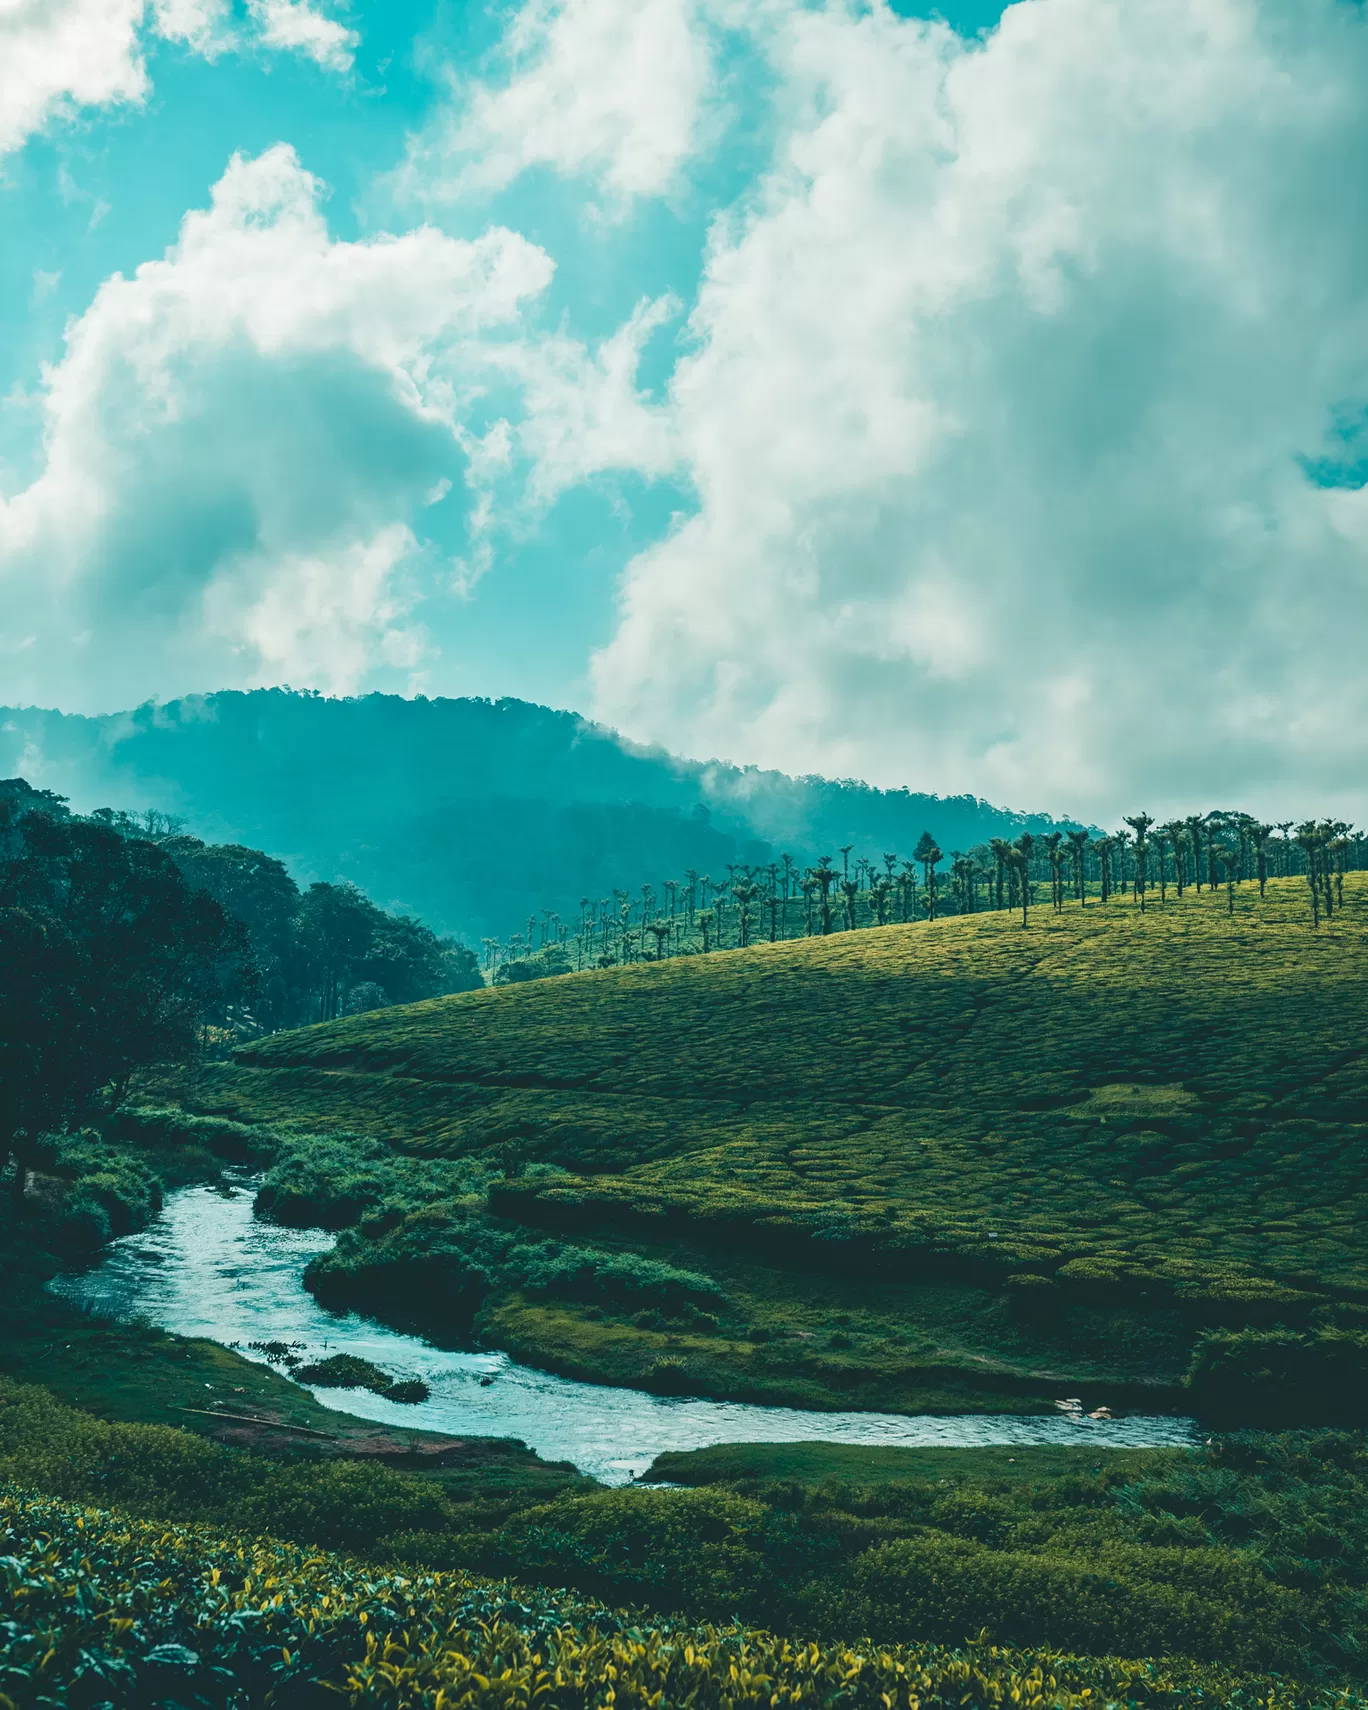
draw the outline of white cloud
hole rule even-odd
[[[0,156],[14,149],[55,114],[81,106],[103,106],[142,99],[148,87],[138,48],[138,32],[144,10],[144,0],[0,0]]]
[[[1299,460],[1322,449],[1335,410],[1368,400],[1368,25],[1358,7],[1319,0],[1027,0],[980,46],[877,5],[798,5],[767,24],[780,128],[772,169],[740,212],[719,223],[691,324],[700,344],[672,380],[675,443],[698,491],[698,513],[629,567],[618,633],[595,660],[596,711],[631,732],[689,750],[1100,813],[1190,797],[1318,803],[1358,790],[1368,762],[1368,688],[1360,665],[1368,621],[1368,493],[1315,488]]]
[[[142,54],[149,33],[210,58],[243,43],[232,27],[230,0],[0,0],[0,157],[16,149],[53,120],[69,118],[83,110],[144,102],[151,88]],[[327,70],[350,70],[359,35],[300,0],[248,0],[256,40],[268,48],[302,53]]]
[[[711,50],[697,0],[526,0],[502,37],[500,74],[485,81],[454,82],[451,105],[414,141],[403,177],[410,194],[436,199],[499,190],[528,168],[546,166],[562,174],[592,176],[615,202],[668,192],[696,144],[710,82]]]
[[[355,51],[360,42],[359,34],[313,8],[306,0],[248,0],[250,14],[258,26],[262,43],[267,47],[303,53],[325,69],[341,72],[349,71],[353,64]]]
[[[466,243],[428,228],[352,244],[331,239],[318,206],[319,187],[286,146],[253,160],[235,159],[214,190],[210,208],[187,214],[175,247],[128,278],[113,276],[69,331],[65,356],[45,377],[46,463],[33,485],[0,504],[0,639],[8,696],[107,708],[175,687],[293,680],[346,689],[373,667],[408,668],[424,649],[410,615],[420,548],[410,525],[460,460],[461,416],[483,388],[484,351],[519,336],[522,308],[549,283],[551,264],[538,248],[502,229]]]

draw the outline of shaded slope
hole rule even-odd
[[[571,1170],[573,1177],[509,1181],[496,1198],[503,1213],[538,1222],[720,1235],[776,1257],[886,1275],[959,1276],[989,1282],[1033,1272],[1070,1297],[1177,1300],[1204,1316],[1290,1316],[1315,1303],[1298,1290],[1368,1291],[1368,1027],[1368,881],[1353,876],[1332,928],[1310,931],[1299,881],[1239,893],[1233,921],[1222,896],[1188,897],[1142,916],[1128,902],[1034,915],[1028,930],[1003,915],[884,929],[468,994],[275,1037],[243,1053],[204,1088],[210,1102],[244,1115],[347,1127],[440,1155],[491,1149],[511,1164],[539,1159]]]

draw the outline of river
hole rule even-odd
[[[383,1422],[457,1435],[519,1438],[545,1459],[566,1461],[607,1485],[624,1485],[645,1471],[659,1453],[729,1442],[817,1441],[896,1446],[1023,1445],[1087,1440],[1100,1446],[1184,1445],[1196,1441],[1193,1420],[1138,1415],[1113,1421],[1077,1421],[1061,1416],[904,1416],[859,1412],[817,1412],[651,1394],[570,1380],[519,1364],[498,1352],[446,1350],[361,1317],[325,1312],[302,1286],[303,1268],[335,1238],[325,1231],[285,1229],[254,1218],[252,1183],[221,1188],[191,1187],[169,1194],[164,1210],[146,1230],[114,1242],[97,1268],[55,1280],[54,1289],[84,1307],[121,1319],[141,1318],[172,1332],[236,1346],[251,1359],[250,1342],[301,1344],[296,1351],[306,1360],[346,1351],[400,1378],[420,1378],[432,1391],[427,1403],[400,1406],[364,1390],[313,1390],[323,1406]]]

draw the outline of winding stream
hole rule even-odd
[[[897,1446],[1020,1445],[1077,1441],[1081,1433],[1100,1446],[1182,1445],[1195,1441],[1192,1420],[1138,1416],[1102,1423],[1047,1416],[902,1416],[857,1412],[817,1412],[657,1395],[565,1379],[514,1362],[502,1353],[443,1350],[354,1314],[336,1315],[322,1309],[301,1285],[307,1261],[333,1244],[332,1233],[283,1228],[254,1219],[252,1187],[239,1185],[227,1190],[194,1186],[169,1195],[164,1211],[145,1231],[114,1242],[98,1268],[57,1279],[52,1287],[76,1303],[117,1318],[141,1318],[177,1334],[236,1344],[250,1357],[249,1342],[301,1343],[305,1359],[343,1351],[361,1357],[399,1378],[420,1378],[432,1393],[426,1404],[402,1406],[363,1390],[313,1390],[320,1404],[381,1422],[453,1434],[519,1438],[545,1459],[570,1461],[583,1472],[609,1485],[624,1485],[646,1470],[658,1453],[728,1442],[818,1441]]]

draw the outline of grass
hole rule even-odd
[[[779,1480],[817,1487],[835,1481],[854,1486],[873,1486],[894,1482],[924,1482],[1001,1480],[1017,1484],[1038,1484],[1057,1479],[1071,1479],[1105,1472],[1133,1474],[1173,1465],[1173,1451],[1121,1449],[1083,1445],[1033,1445],[1009,1447],[889,1447],[811,1442],[722,1444],[696,1450],[667,1452],[657,1457],[641,1482],[697,1486]]]
[[[528,1358],[615,1381],[641,1382],[655,1361],[683,1361],[690,1385],[710,1393],[862,1406],[1038,1405],[1062,1382],[1117,1385],[1176,1382],[1203,1327],[1354,1319],[1368,1300],[1368,982],[1368,876],[1352,874],[1334,922],[1313,933],[1299,879],[1239,888],[1232,917],[1224,893],[1187,896],[1141,914],[1130,899],[1033,912],[1028,929],[1005,913],[875,929],[471,993],[271,1037],[206,1073],[191,1102],[230,1118],[370,1135],[418,1160],[463,1159],[497,1171],[489,1203],[500,1218],[710,1273],[730,1302],[711,1337],[575,1304],[528,1300],[512,1288],[485,1300],[483,1327]]]

